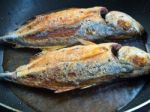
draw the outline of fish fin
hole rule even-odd
[[[80,89],[84,89],[89,88],[96,85],[97,84],[91,84],[93,85],[89,85],[81,87]]]
[[[48,50],[44,50],[34,55],[30,58],[29,63],[30,63],[38,58],[42,55],[46,53],[47,51]]]
[[[53,51],[66,47],[64,46],[52,46],[48,47],[44,47],[40,49],[42,49],[42,51],[38,53],[31,57],[29,62],[31,62],[38,58],[42,55],[47,54],[45,53]]]
[[[15,45],[14,48],[24,48],[24,46],[20,45]]]
[[[60,49],[65,47],[67,46],[59,45],[57,46],[52,46],[40,48],[43,50],[41,51],[52,51]]]
[[[84,45],[96,45],[96,43],[86,40],[82,39],[78,39],[79,42]]]
[[[42,55],[48,52],[53,51],[66,47],[67,46],[47,46],[49,47],[44,47],[40,48],[42,51],[38,53],[31,57],[29,61],[30,63],[38,58]],[[23,47],[22,45],[21,47]],[[20,49],[20,46],[19,47]],[[18,48],[18,47],[17,46],[17,48]]]
[[[60,93],[72,90],[76,88],[77,87],[67,87],[65,88],[57,89],[53,92],[56,93]]]

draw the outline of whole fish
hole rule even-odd
[[[37,16],[35,19],[31,20],[19,28],[19,29],[4,36],[0,37],[0,40],[16,44],[18,48],[19,47],[41,48],[59,48],[69,46],[80,43],[84,44],[88,44],[87,40],[88,41],[96,41],[94,40],[106,41],[122,39],[129,38],[134,37],[132,36],[142,35],[144,31],[144,29],[141,24],[127,14],[123,13],[124,12],[114,11],[108,12],[107,8],[103,7],[93,7],[91,8],[73,8],[61,11],[51,13]],[[101,16],[106,15],[105,18]]]
[[[103,43],[105,44],[90,45],[84,46],[80,45],[68,48],[64,48],[59,50],[51,51],[44,51],[42,52],[27,64],[19,67],[13,72],[1,73],[0,75],[0,79],[3,79],[15,82],[16,83],[25,85],[33,87],[47,88],[48,89],[53,90],[57,93],[63,92],[75,89],[82,89],[87,88],[91,86],[102,84],[107,82],[111,82],[117,79],[124,78],[128,78],[141,76],[150,73],[150,55],[144,51],[134,47],[126,46],[122,46],[116,43]]]

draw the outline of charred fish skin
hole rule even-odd
[[[4,73],[0,76],[10,80],[12,80],[19,84],[27,85],[27,86],[44,88],[48,89],[53,90],[57,93],[63,92],[79,88],[80,89],[86,88],[92,86],[102,84],[106,82],[111,82],[117,79],[124,78],[129,78],[136,77],[150,73],[150,55],[144,51],[134,47],[124,46],[119,45],[121,44],[113,43],[105,43],[103,44],[83,46],[76,46],[68,48],[64,48],[59,50],[48,52],[50,51],[45,51],[35,58],[29,62],[29,64],[17,68],[15,72],[11,73]]]
[[[142,25],[130,16],[122,12],[116,11],[114,11],[108,12],[107,8],[103,7],[94,7],[90,8],[74,8],[57,12],[38,16],[33,20],[24,25],[14,32],[0,38],[3,40],[7,42],[15,43],[17,45],[21,47],[41,48],[49,46],[59,46],[57,45],[70,46],[79,43],[78,39],[83,39],[91,41],[99,40],[102,41],[109,41],[121,39],[131,38],[138,35],[142,35],[144,31],[144,29]],[[106,14],[105,18],[102,18],[101,14]]]

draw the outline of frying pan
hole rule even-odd
[[[124,81],[103,86],[98,86],[91,88],[83,90],[77,90],[64,93],[60,94],[54,94],[52,91],[43,89],[37,89],[21,86],[4,81],[0,81],[0,102],[23,111],[28,112],[36,111],[51,112],[99,112],[122,111],[127,110],[136,106],[150,99],[150,88],[149,77],[144,78],[140,78]],[[3,35],[9,32],[13,31],[30,18],[34,17],[36,15],[50,12],[71,7],[83,7],[102,6],[106,6],[110,10],[117,10],[125,12],[132,16],[142,24],[146,30],[148,35],[150,32],[150,0],[89,0],[6,0],[0,0],[0,35]],[[0,44],[0,63],[1,67],[0,68],[1,72],[9,70],[9,71],[13,71],[17,67],[28,62],[29,57],[40,51],[31,49],[17,49],[13,48],[7,44]],[[137,38],[122,42],[122,44],[135,46],[145,50],[145,46],[146,44],[148,49],[150,41],[147,34],[147,39],[141,39]],[[149,107],[146,108],[150,109]]]

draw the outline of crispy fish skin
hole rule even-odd
[[[39,48],[54,46],[71,46],[71,45],[79,43],[78,39],[82,39],[92,41],[98,40],[105,41],[120,39],[130,38],[134,36],[140,35],[144,32],[144,28],[138,22],[128,15],[122,12],[116,11],[112,11],[108,13],[108,12],[107,8],[103,7],[94,7],[90,8],[73,8],[65,10],[37,16],[37,17],[24,25],[14,32],[11,33],[7,35],[1,37],[1,40],[12,43],[15,43],[16,45],[24,47]],[[107,14],[106,15],[105,19],[100,15],[105,14]]]
[[[105,21],[109,24],[112,24],[114,27],[118,27],[125,30],[127,32],[121,35],[118,35],[118,38],[128,38],[136,35],[140,35],[138,34],[142,35],[143,32],[144,34],[144,29],[142,25],[137,21],[134,19],[129,15],[125,13],[118,11],[110,11],[106,16],[106,17]]]
[[[144,51],[134,47],[124,46],[119,45],[121,44],[113,43],[105,43],[103,44],[92,45],[84,46],[76,46],[68,48],[64,48],[59,50],[53,51],[44,51],[29,62],[29,64],[20,67],[16,69],[16,71],[9,73],[0,74],[0,77],[21,84],[34,87],[46,88],[55,91],[55,93],[58,93],[75,89],[80,88],[80,89],[87,88],[91,86],[102,84],[106,82],[111,82],[115,80],[115,79],[124,78],[138,77],[139,76],[148,74],[150,71],[150,55]]]

